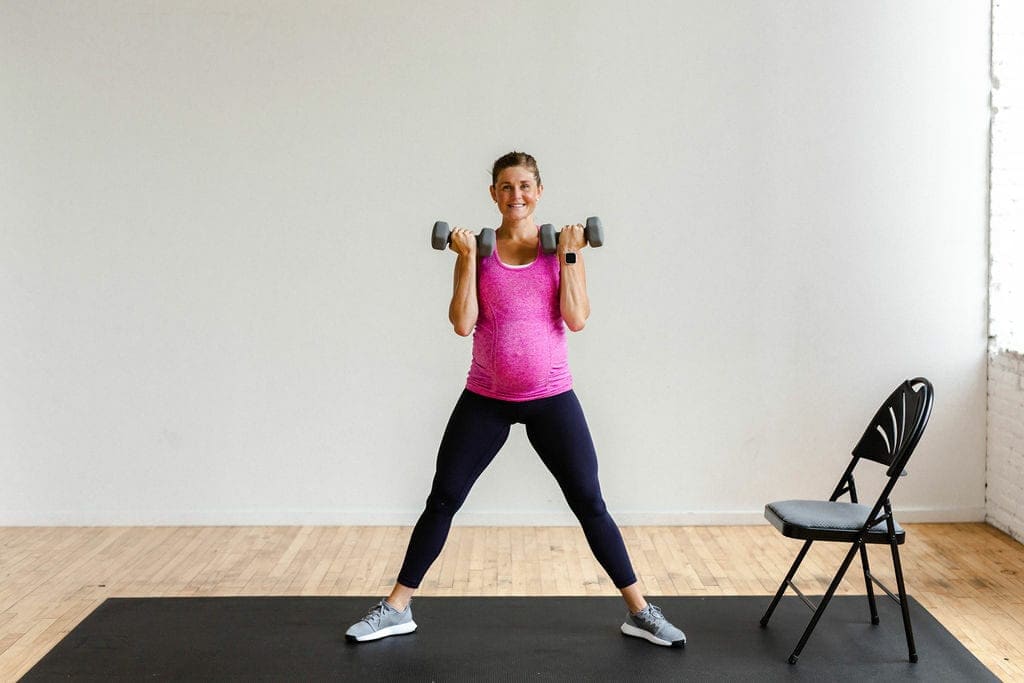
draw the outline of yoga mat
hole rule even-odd
[[[997,679],[913,598],[910,608],[920,662],[909,664],[898,605],[884,598],[878,601],[881,623],[872,627],[864,596],[835,596],[795,666],[786,661],[812,614],[796,597],[785,597],[765,630],[757,622],[770,600],[767,596],[732,597],[652,597],[669,619],[688,634],[685,649],[663,648],[618,632],[626,611],[618,597],[417,597],[412,604],[417,632],[356,645],[345,640],[344,631],[380,597],[111,598],[104,602],[45,656],[22,680],[298,681],[331,680],[489,681],[493,680],[668,681],[768,681],[773,680],[888,681],[906,679],[933,681],[981,681]]]

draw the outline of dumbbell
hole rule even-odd
[[[496,243],[496,237],[494,229],[488,228],[484,228],[476,235],[477,247],[477,255],[481,258],[485,258],[489,256],[493,253]],[[431,245],[436,250],[445,250],[450,242],[452,232],[447,222],[438,221],[434,224],[431,237]]]
[[[603,245],[603,227],[599,218],[595,216],[586,218],[584,234],[586,241],[590,246],[595,248]],[[550,254],[555,252],[560,234],[560,231],[556,232],[554,226],[550,224],[545,224],[540,227],[540,237],[542,249],[545,253]]]

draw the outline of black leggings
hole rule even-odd
[[[552,397],[523,402],[509,402],[488,398],[465,390],[456,404],[440,445],[432,487],[425,508],[412,533],[398,582],[415,589],[443,548],[455,513],[460,508],[474,483],[504,444],[514,423],[525,423],[528,439],[557,481],[571,509],[581,524],[590,548],[617,588],[629,587],[636,579],[621,534],[606,509],[599,486],[597,457],[587,424],[575,393],[571,390]]]

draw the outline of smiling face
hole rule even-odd
[[[538,183],[535,173],[531,170],[523,166],[513,166],[504,169],[499,172],[494,184],[490,188],[491,195],[503,217],[504,221],[515,222],[530,219],[543,192],[543,186]]]

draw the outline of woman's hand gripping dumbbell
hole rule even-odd
[[[491,255],[495,249],[496,241],[495,231],[490,228],[484,228],[476,236],[477,255],[481,258],[485,258]],[[434,249],[439,250],[445,250],[451,241],[452,231],[448,223],[439,221],[434,224],[431,236],[431,244]]]
[[[595,248],[603,245],[603,227],[599,217],[587,217],[584,232],[584,238],[588,245]],[[541,245],[544,252],[550,254],[556,251],[559,238],[561,233],[556,231],[553,225],[549,224],[545,224],[540,227],[540,235]]]

